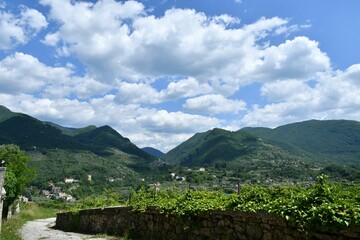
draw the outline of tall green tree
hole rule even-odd
[[[17,146],[12,144],[8,145],[0,145],[0,163],[2,167],[6,167],[5,180],[4,187],[6,191],[6,195],[4,200],[3,213],[3,217],[7,216],[9,208],[21,194],[22,191],[26,188],[27,184],[33,180],[35,176],[35,170],[27,166],[30,158],[26,156],[24,152]]]

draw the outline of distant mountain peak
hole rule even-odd
[[[151,147],[146,147],[142,148],[142,150],[153,156],[157,158],[160,158],[164,156],[165,154],[159,150]]]
[[[99,127],[94,126],[90,126],[83,128],[67,128],[54,123],[41,121],[25,114],[18,113],[14,113],[5,107],[0,105],[0,144],[4,144],[13,143],[18,145],[25,150],[32,149],[33,146],[37,146],[46,149],[51,148],[68,149],[75,150],[73,149],[89,150],[97,153],[98,154],[112,154],[112,149],[116,149],[130,155],[150,162],[154,160],[154,157],[143,151],[134,144],[127,138],[123,137],[119,132],[107,125]]]
[[[263,139],[273,144],[275,144],[295,154],[304,154],[316,160],[319,160],[325,162],[331,162],[345,164],[360,164],[360,122],[349,120],[306,120],[308,121],[298,122],[284,125],[273,129],[267,128],[244,128],[239,131],[245,131]]]
[[[0,105],[0,122],[4,121],[12,117],[19,115],[18,113],[13,112],[4,106]]]
[[[0,112],[11,112],[8,108],[2,105],[0,105]]]

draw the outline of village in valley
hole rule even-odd
[[[56,186],[53,182],[49,182],[47,188],[42,190],[41,191],[41,195],[44,196],[50,200],[61,200],[65,201],[69,203],[74,203],[76,202],[76,198],[69,194],[64,192],[60,186]],[[63,180],[63,184],[67,185],[67,190],[70,191],[75,189],[79,187],[80,185],[80,180],[79,180],[72,178],[66,178]],[[91,175],[88,175],[88,181],[91,181]]]

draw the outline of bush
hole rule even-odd
[[[167,191],[163,190],[157,191],[141,189],[137,192],[133,191],[131,199],[126,203],[130,206],[139,211],[146,211],[150,206],[155,207],[161,212],[187,217],[211,210],[225,210],[249,212],[263,212],[276,215],[285,219],[293,222],[305,228],[322,230],[344,228],[350,226],[360,226],[360,186],[345,187],[334,184],[328,184],[326,175],[320,175],[315,185],[310,187],[273,187],[251,186],[243,186],[240,193],[228,195],[218,192],[195,191],[189,190],[182,192],[174,190]]]

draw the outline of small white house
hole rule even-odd
[[[65,178],[64,181],[64,183],[74,183],[75,179],[71,178]]]

